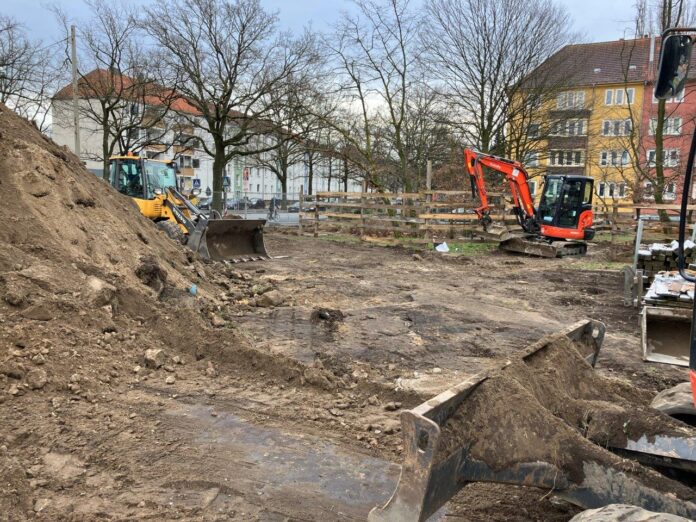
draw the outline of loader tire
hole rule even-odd
[[[156,222],[156,226],[169,237],[176,242],[181,244],[185,244],[187,239],[186,236],[178,225],[172,221],[168,220],[164,221]]]

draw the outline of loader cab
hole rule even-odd
[[[153,160],[132,156],[112,157],[109,163],[110,174],[109,179],[111,185],[123,194],[134,198],[150,200],[165,194],[168,188],[177,186],[176,179],[176,171],[172,164],[163,161]]]
[[[585,176],[561,175],[546,175],[545,182],[540,202],[537,212],[537,219],[540,225],[546,227],[554,227],[568,229],[578,229],[580,224],[580,218],[584,211],[592,211],[593,179]]]

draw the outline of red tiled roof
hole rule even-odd
[[[171,109],[175,111],[197,115],[201,113],[192,104],[182,97],[176,95],[174,91],[151,82],[147,83],[137,82],[132,78],[118,73],[111,73],[105,69],[96,69],[91,71],[78,80],[78,96],[85,99],[106,96],[112,93],[116,96],[126,99],[131,97],[135,100],[142,101],[146,104],[154,106],[170,103]],[[73,95],[72,83],[63,87],[54,95],[53,99],[71,99]]]
[[[564,47],[550,57],[532,73],[527,77],[526,82],[533,82],[535,78],[543,78],[565,86],[583,86],[599,84],[612,84],[628,82],[634,83],[654,80],[660,52],[660,37],[642,37],[644,38],[569,45]],[[696,78],[696,53],[693,53],[689,77]],[[651,45],[655,45],[651,63]]]

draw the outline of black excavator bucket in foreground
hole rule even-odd
[[[541,488],[586,509],[617,503],[631,504],[655,511],[696,518],[696,492],[690,487],[643,465],[658,466],[671,472],[693,476],[696,471],[696,430],[649,407],[647,394],[621,381],[600,377],[592,370],[604,337],[605,325],[596,321],[583,321],[565,330],[541,339],[502,367],[471,378],[414,408],[403,412],[401,417],[405,456],[398,485],[392,497],[383,508],[374,508],[369,515],[369,522],[406,522],[426,520],[468,483],[477,481],[506,483]]]
[[[262,260],[270,258],[265,248],[263,232],[265,220],[261,219],[247,219],[225,218],[223,219],[203,219],[199,221],[193,233],[189,235],[188,246],[192,249],[200,253],[203,257],[214,260],[236,263],[241,262]]]

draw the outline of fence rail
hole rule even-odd
[[[387,235],[421,237],[441,237],[470,236],[481,230],[474,210],[479,203],[471,197],[471,191],[446,191],[428,190],[417,193],[335,192],[319,192],[313,195],[299,195],[299,232],[313,232],[315,236],[322,230],[342,230],[362,236],[375,235]],[[612,235],[635,233],[637,220],[643,217],[645,230],[664,234],[675,233],[678,226],[679,205],[665,204],[638,204],[614,202],[609,204],[599,203],[594,206],[594,228],[600,232],[608,232]],[[489,193],[490,214],[494,223],[515,226],[517,222],[511,202],[501,193]],[[696,205],[689,205],[688,224],[694,224]],[[666,214],[667,220],[660,220],[660,214]]]

